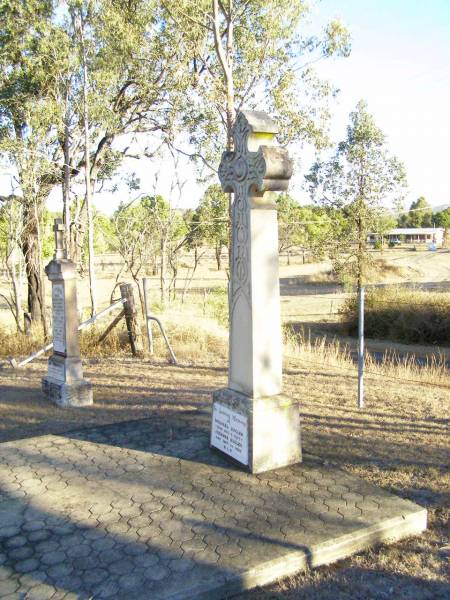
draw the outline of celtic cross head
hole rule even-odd
[[[234,150],[224,152],[219,168],[219,177],[223,190],[245,197],[262,194],[267,191],[283,191],[287,189],[292,173],[292,162],[289,157],[286,149],[275,145],[275,135],[279,132],[276,124],[263,112],[242,110],[237,115],[233,131]]]

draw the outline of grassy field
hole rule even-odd
[[[425,343],[433,345],[450,345],[450,294],[444,293],[406,289],[393,286],[369,289],[366,294],[364,310],[364,321],[365,335],[370,338],[384,339],[409,343]],[[358,329],[358,304],[356,296],[346,301],[343,312],[347,322],[348,334],[356,336]]]
[[[302,264],[302,256],[293,254],[289,266],[285,256],[280,257],[280,283],[282,316],[283,322],[308,331],[313,335],[344,339],[345,333],[341,326],[342,316],[340,312],[351,295],[335,282],[330,275],[330,264],[326,262]],[[217,270],[213,256],[206,255],[202,260],[194,278],[189,282],[192,257],[186,256],[181,259],[177,281],[177,293],[169,308],[170,320],[176,314],[179,320],[188,320],[194,315],[198,317],[212,317],[225,325],[227,321],[227,277],[225,269]],[[448,290],[442,295],[442,303],[447,298],[450,307],[450,250],[441,250],[436,253],[394,249],[374,253],[375,265],[371,278],[373,283],[413,285],[420,284],[426,286],[436,282]],[[0,301],[0,356],[23,356],[41,346],[40,340],[20,340],[15,336],[9,340],[7,334],[13,327],[12,315]],[[114,255],[97,256],[97,289],[100,309],[109,305],[116,279],[119,258]],[[440,344],[444,347],[439,349],[430,345],[420,348],[401,347],[398,343],[381,344],[375,340],[368,340],[367,347],[379,351],[391,349],[406,354],[414,352],[423,355],[432,355],[438,352],[450,353],[449,344]],[[78,305],[83,318],[89,317],[89,294],[87,278],[81,278],[78,283]],[[150,302],[154,313],[160,313],[159,277],[148,275],[150,286]],[[350,348],[354,345],[353,340],[349,338],[344,340]],[[48,307],[50,307],[50,284],[47,288]],[[108,323],[107,319],[98,325],[100,331]],[[0,282],[0,292],[6,292],[5,285]],[[120,297],[117,288],[113,297]],[[128,280],[125,275],[121,280]],[[96,351],[103,352],[96,346]]]
[[[450,407],[450,375],[438,357],[427,369],[419,368],[413,360],[401,364],[391,358],[381,365],[369,359],[366,370],[366,406],[364,410],[356,409],[356,370],[347,347],[320,335],[322,326],[332,333],[337,311],[348,296],[336,288],[327,274],[330,265],[303,265],[295,263],[281,268],[282,309],[285,325],[285,392],[299,399],[304,450],[403,497],[416,502],[429,510],[429,528],[423,535],[389,546],[382,546],[333,565],[295,576],[241,596],[242,600],[375,600],[382,599],[409,600],[447,599],[449,591],[448,568],[450,467],[448,447],[448,431]],[[83,333],[82,344],[86,375],[94,384],[95,405],[81,409],[60,409],[46,402],[40,390],[40,380],[46,369],[46,361],[40,358],[25,369],[14,371],[7,366],[0,370],[0,441],[66,431],[75,428],[149,417],[155,412],[194,409],[209,410],[213,389],[226,385],[227,369],[226,292],[226,274],[216,271],[211,263],[203,266],[186,302],[177,301],[162,315],[181,365],[168,365],[160,337],[156,336],[155,356],[139,360],[130,359],[124,330],[119,328],[103,347],[97,344],[98,336],[109,321]],[[8,335],[4,328],[0,340],[1,354],[24,355],[40,341]],[[109,274],[100,280],[103,304],[108,304],[113,280]],[[87,305],[86,287],[83,282],[80,288],[81,305]],[[157,281],[152,280],[152,296],[157,310]],[[390,271],[394,279],[405,273],[401,265]],[[444,264],[449,254],[432,254]],[[419,278],[426,282],[431,280],[425,272]],[[433,353],[433,347],[423,350]]]
[[[389,546],[382,546],[331,566],[304,573],[241,596],[243,600],[307,599],[336,600],[393,598],[416,600],[445,598],[448,560],[442,548],[448,544],[448,493],[449,489],[448,420],[450,405],[450,379],[444,370],[437,368],[426,376],[413,365],[403,367],[372,365],[366,379],[366,409],[356,409],[356,382],[354,365],[338,347],[288,338],[286,346],[285,369],[285,392],[300,400],[304,450],[401,496],[413,500],[429,510],[429,528],[424,535]],[[4,441],[47,433],[56,433],[79,427],[149,417],[153,410],[209,409],[212,390],[226,384],[226,331],[213,323],[197,340],[178,323],[173,325],[178,331],[175,347],[181,361],[180,366],[168,366],[163,359],[137,361],[125,357],[86,359],[85,364],[86,375],[94,384],[95,405],[81,409],[61,409],[48,404],[40,393],[40,379],[45,371],[45,360],[39,360],[24,371],[0,370],[0,440]],[[201,349],[203,339],[208,339],[207,352]],[[197,354],[192,358],[192,347],[197,346]]]

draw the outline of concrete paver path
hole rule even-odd
[[[307,457],[303,464],[256,476],[239,471],[208,449],[209,416],[195,411],[99,427],[57,436],[50,435],[0,444],[0,598],[16,599],[103,598],[166,600],[217,599],[291,573],[304,567],[328,563],[381,540],[392,540],[424,530],[427,512],[413,503],[393,496],[355,477]]]

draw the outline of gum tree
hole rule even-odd
[[[348,278],[357,283],[358,289],[364,284],[369,258],[367,243],[367,235],[372,232],[384,233],[379,229],[385,221],[386,210],[382,203],[386,201],[398,201],[406,186],[406,176],[404,167],[396,157],[389,154],[385,136],[370,114],[364,101],[360,101],[350,116],[346,139],[339,143],[334,154],[329,160],[316,162],[306,178],[311,196],[317,203],[335,211],[334,227],[329,230],[328,249],[335,269],[344,279]],[[331,219],[334,212],[329,212]]]
[[[236,112],[241,108],[263,108],[275,117],[286,141],[300,138],[321,146],[326,142],[325,125],[328,116],[328,101],[335,92],[331,86],[316,75],[313,64],[319,60],[334,56],[347,56],[350,51],[349,33],[338,21],[332,21],[317,35],[300,34],[308,18],[309,3],[303,1],[271,0],[162,0],[168,16],[184,32],[183,43],[190,61],[190,68],[193,91],[190,103],[184,107],[183,125],[188,126],[190,134],[189,140],[206,163],[214,168],[222,151],[225,137],[231,148],[231,132]]]
[[[40,247],[40,231],[43,207],[50,191],[64,183],[65,215],[76,221],[71,223],[72,249],[84,248],[86,225],[86,197],[74,208],[69,207],[70,181],[86,173],[86,187],[94,190],[97,182],[112,177],[124,156],[153,156],[153,145],[136,151],[135,138],[140,135],[168,135],[188,83],[187,62],[180,41],[184,33],[166,22],[160,0],[138,0],[126,3],[114,0],[70,0],[63,2],[48,0],[0,0],[0,152],[17,174],[24,210],[25,229],[22,244],[27,273],[29,310],[34,321],[42,320],[45,326],[42,263]],[[73,16],[81,13],[83,17],[83,38]],[[90,86],[85,85],[87,71]]]
[[[0,0],[0,14],[2,25],[0,29],[0,154],[8,166],[16,173],[18,186],[17,197],[22,206],[23,228],[20,244],[24,257],[28,291],[27,296],[28,309],[34,322],[41,322],[46,331],[41,229],[43,205],[50,191],[58,180],[59,167],[55,163],[59,156],[58,130],[54,123],[60,119],[59,92],[59,76],[66,71],[68,62],[67,36],[52,22],[54,3],[50,0],[36,0],[13,2]]]
[[[323,58],[349,55],[350,45],[348,32],[338,21],[332,21],[319,35],[304,35],[300,33],[308,17],[309,3],[302,0],[200,0],[161,0],[169,19],[173,21],[177,28],[184,31],[183,44],[186,55],[189,59],[192,90],[190,101],[182,106],[181,128],[190,144],[189,149],[177,147],[179,151],[201,161],[209,175],[216,170],[225,142],[230,150],[232,146],[232,129],[237,111],[241,109],[263,109],[275,117],[283,134],[280,141],[285,142],[301,139],[321,148],[327,141],[326,124],[329,114],[329,101],[335,91],[327,82],[320,79],[314,71],[314,63]],[[232,194],[228,194],[229,221],[231,217]]]

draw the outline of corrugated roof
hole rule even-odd
[[[436,227],[438,228],[395,228],[388,231],[386,235],[421,235],[419,234],[431,235],[442,232],[444,232],[444,228]]]

